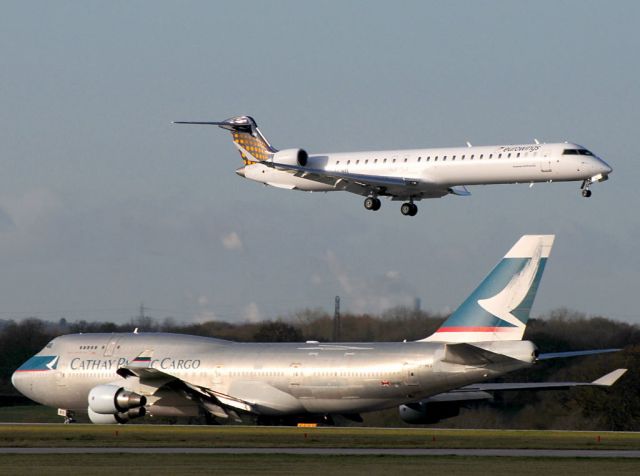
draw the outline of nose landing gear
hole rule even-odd
[[[583,197],[587,198],[591,197],[592,193],[590,189],[590,184],[591,186],[592,182],[590,179],[585,179],[582,184],[581,187],[581,193]]]

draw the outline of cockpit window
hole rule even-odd
[[[49,349],[53,347],[53,341],[49,342],[45,347],[45,348]]]
[[[578,155],[593,156],[593,155],[589,150],[585,149],[567,149],[563,150],[563,155]]]

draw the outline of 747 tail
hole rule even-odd
[[[475,342],[505,340],[521,340],[523,336],[537,290],[541,278],[554,241],[555,235],[524,235],[518,241],[475,290],[463,303],[442,325],[434,334],[422,340],[440,342]]]

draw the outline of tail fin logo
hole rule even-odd
[[[269,145],[259,135],[255,137],[251,134],[243,132],[233,131],[232,134],[234,143],[240,152],[241,157],[246,165],[249,165],[256,162],[268,160],[273,154],[273,152]]]
[[[527,325],[511,313],[518,307],[525,299],[533,284],[541,261],[542,249],[541,242],[537,247],[532,257],[519,273],[515,274],[503,289],[502,291],[490,298],[477,300],[479,306],[492,315],[516,327],[523,329]]]

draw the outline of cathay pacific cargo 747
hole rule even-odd
[[[512,371],[528,367],[543,359],[606,352],[614,349],[546,354],[539,352],[534,343],[522,340],[531,309],[554,239],[553,235],[526,235],[518,241],[476,289],[433,335],[418,341],[405,342],[329,343],[310,341],[299,343],[239,343],[212,338],[162,333],[75,334],[57,337],[15,371],[11,381],[19,391],[36,402],[58,408],[70,421],[76,413],[87,413],[93,423],[123,423],[133,418],[165,416],[205,416],[208,420],[253,421],[264,423],[320,420],[331,421],[339,415],[358,421],[361,413],[397,406],[404,422],[427,423],[455,415],[462,404],[491,398],[493,391],[567,388],[581,385],[610,386],[626,371],[618,369],[592,382],[491,383],[492,379]]]
[[[529,144],[463,147],[310,154],[300,147],[278,151],[265,138],[258,128],[254,119],[248,116],[238,116],[219,122],[174,122],[178,124],[195,124],[216,125],[231,132],[233,142],[245,165],[235,171],[238,175],[271,186],[291,190],[314,191],[347,191],[366,197],[363,204],[367,210],[378,210],[381,205],[380,196],[404,202],[400,208],[403,215],[414,216],[417,212],[416,200],[438,198],[450,194],[464,196],[471,195],[465,186],[478,185],[570,181],[581,181],[582,196],[591,197],[591,183],[605,181],[613,168],[586,148],[572,143]]]

